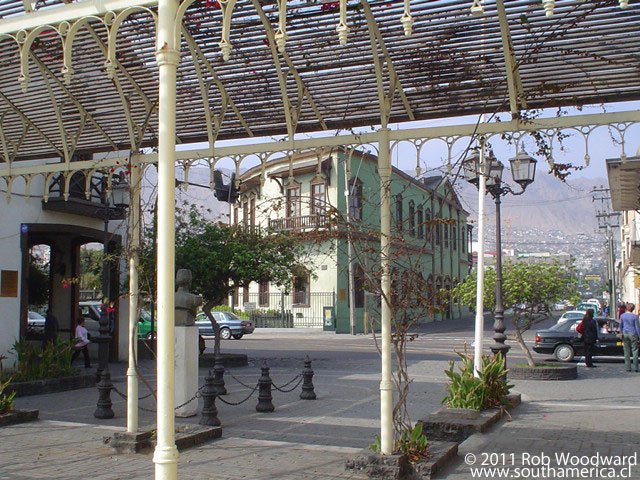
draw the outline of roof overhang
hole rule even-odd
[[[607,171],[613,210],[617,211],[640,210],[640,156],[633,157],[609,159],[606,160]]]

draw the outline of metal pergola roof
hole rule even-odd
[[[194,0],[185,11],[177,86],[177,143],[214,142],[221,139],[288,134],[501,111],[508,111],[640,99],[640,9],[634,4],[622,10],[617,1],[556,1],[554,16],[547,19],[541,2],[514,0],[486,2],[482,17],[470,14],[470,0],[412,0],[408,5],[413,22],[412,34],[406,37],[401,20],[406,3],[400,0],[348,1],[346,5],[347,44],[341,47],[336,29],[340,19],[340,2],[288,1],[286,12],[286,49],[278,52],[278,3],[271,0],[237,0],[231,18],[229,41],[233,49],[227,62],[223,60],[219,43],[223,35],[221,3],[214,0]],[[156,145],[158,97],[154,15],[156,2],[141,0],[145,7],[124,12],[119,30],[114,32],[113,22],[128,3],[122,0],[84,1],[61,6],[62,0],[0,0],[0,97],[0,164],[49,156],[75,161],[74,154],[136,149]],[[81,6],[95,4],[95,16],[88,19]],[[55,22],[57,10],[65,10],[68,22]],[[24,14],[25,4],[35,3],[36,11]],[[77,32],[76,10],[84,23]],[[51,23],[36,29],[40,18]]]

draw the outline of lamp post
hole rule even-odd
[[[96,211],[104,221],[103,240],[103,256],[102,289],[103,305],[101,309],[99,324],[99,335],[94,341],[98,342],[99,351],[98,356],[99,362],[98,371],[99,381],[97,385],[99,396],[94,414],[95,418],[105,419],[114,418],[114,413],[111,407],[110,393],[113,387],[108,366],[109,356],[109,346],[111,339],[111,332],[110,311],[111,306],[110,285],[110,263],[108,257],[108,226],[110,220],[124,218],[129,202],[129,188],[127,183],[120,181],[112,183],[110,195],[107,190],[106,177],[103,177],[102,192],[102,207]]]
[[[494,157],[489,157],[486,166],[486,189],[494,199],[496,215],[496,288],[495,297],[493,345],[490,347],[494,355],[502,354],[505,359],[510,347],[505,344],[506,337],[505,332],[503,297],[502,280],[502,252],[501,229],[501,199],[505,194],[519,195],[523,194],[529,184],[534,181],[537,161],[531,157],[522,150],[509,160],[513,180],[520,185],[521,190],[516,192],[502,182],[502,177],[504,166]],[[465,179],[474,185],[478,185],[480,181],[480,174],[483,170],[479,163],[480,157],[477,153],[464,160],[464,167]]]

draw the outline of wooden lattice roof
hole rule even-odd
[[[501,30],[499,10],[502,0],[485,2],[483,16],[470,15],[471,0],[412,0],[413,34],[405,37],[400,19],[405,6],[402,0],[347,1],[348,44],[341,47],[335,30],[339,20],[339,2],[287,1],[287,53],[278,52],[273,36],[278,26],[278,6],[274,0],[239,0],[235,6],[229,39],[233,48],[229,60],[223,61],[218,43],[221,38],[221,11],[216,0],[196,0],[186,11],[178,76],[177,135],[180,143],[335,129],[510,110],[515,113],[524,110],[640,99],[640,9],[637,3],[621,10],[617,1],[557,0],[553,17],[547,18],[539,0],[505,0],[505,23]],[[158,94],[154,19],[148,10],[129,15],[117,35],[115,78],[108,79],[106,66],[107,28],[95,19],[78,33],[73,45],[71,84],[64,86],[62,40],[54,29],[45,28],[31,45],[28,92],[23,94],[20,82],[20,52],[13,38],[0,37],[0,129],[3,149],[0,162],[40,158],[151,146],[156,143]],[[8,32],[11,20],[25,14],[23,0],[0,0],[0,31]],[[388,112],[380,112],[380,85],[390,106]],[[53,8],[60,0],[38,0],[36,8]],[[509,42],[513,47],[513,64],[509,58]]]

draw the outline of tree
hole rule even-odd
[[[43,305],[48,304],[50,291],[49,286],[49,263],[31,253],[29,253],[28,300],[29,305],[39,307]]]
[[[230,226],[207,219],[202,212],[192,205],[186,211],[182,210],[176,221],[176,269],[184,268],[191,270],[193,275],[192,290],[204,298],[203,310],[211,322],[215,332],[215,355],[220,354],[220,342],[219,327],[210,311],[214,306],[223,303],[231,292],[237,288],[247,287],[251,282],[270,282],[276,286],[285,288],[291,285],[293,280],[304,268],[300,262],[301,254],[301,246],[296,237],[285,233],[274,233],[256,228],[237,225]]]
[[[548,264],[508,263],[503,266],[503,298],[504,308],[513,310],[511,321],[515,331],[515,339],[520,346],[530,367],[535,367],[535,363],[529,350],[523,339],[522,334],[533,326],[551,317],[552,304],[560,300],[566,299],[576,295],[575,279],[567,269],[559,265]],[[476,286],[477,272],[475,271],[454,288],[451,293],[462,304],[475,308],[476,302]],[[495,305],[495,291],[496,273],[494,269],[487,269],[485,273],[484,294],[484,304],[491,307],[492,312]]]

